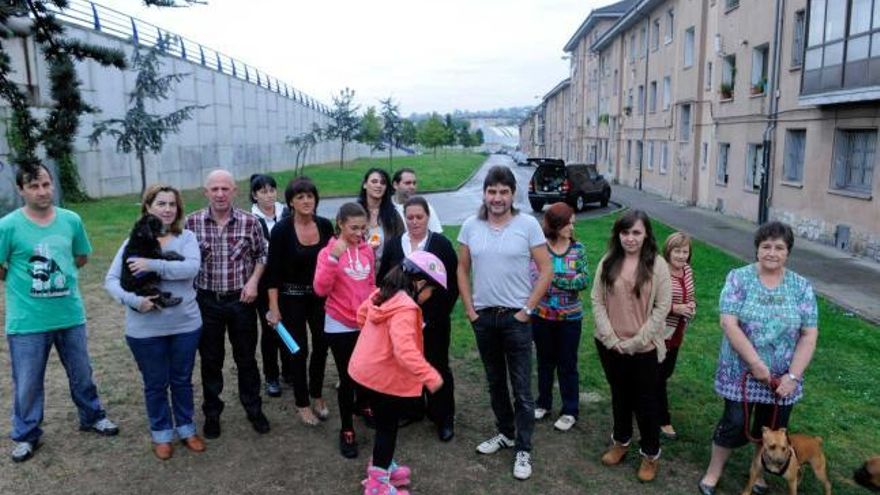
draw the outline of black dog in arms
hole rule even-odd
[[[174,251],[163,252],[158,237],[162,236],[163,226],[162,221],[156,216],[149,214],[144,214],[135,224],[131,232],[129,240],[123,252],[121,286],[125,290],[143,297],[158,296],[153,299],[153,303],[160,307],[171,307],[182,303],[182,298],[160,290],[159,285],[161,280],[158,274],[154,272],[143,273],[139,276],[133,274],[127,262],[132,258],[161,259],[169,261],[183,261],[185,257]]]

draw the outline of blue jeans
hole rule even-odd
[[[68,377],[71,396],[78,410],[80,427],[88,427],[105,418],[106,414],[99,400],[96,387],[92,379],[92,371],[87,346],[87,333],[85,323],[72,327],[59,330],[27,334],[7,334],[12,370],[14,397],[11,438],[17,442],[36,442],[43,433],[40,427],[43,419],[44,403],[44,379],[49,353],[54,345]]]
[[[537,356],[538,378],[538,390],[537,407],[552,411],[552,390],[555,372],[558,377],[562,405],[561,414],[579,417],[579,376],[577,367],[578,349],[581,336],[581,319],[573,320],[548,320],[535,316],[532,320],[532,326]]]
[[[512,315],[519,310],[507,308],[486,308],[478,311],[479,318],[472,323],[478,348],[485,370],[489,387],[491,405],[496,418],[496,425],[499,431],[509,438],[515,438],[517,451],[530,451],[532,434],[534,429],[534,403],[531,393],[531,382],[532,331],[530,323],[519,322]],[[508,376],[513,392],[513,408],[508,387]]]
[[[194,407],[192,376],[201,329],[192,332],[147,338],[139,338],[125,337],[128,345],[137,363],[143,379],[145,402],[153,443],[166,443],[173,441],[175,430],[180,439],[188,438],[197,432],[193,421]],[[171,397],[171,405],[168,404],[169,388]]]

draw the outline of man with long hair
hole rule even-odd
[[[531,476],[531,438],[534,427],[534,401],[531,394],[532,331],[529,317],[547,290],[552,279],[552,269],[544,235],[538,221],[532,216],[521,214],[513,206],[517,180],[509,168],[497,166],[489,170],[483,185],[483,201],[478,214],[465,220],[458,238],[460,243],[458,273],[459,289],[467,316],[473,327],[478,348],[485,368],[493,410],[499,431],[496,435],[477,446],[478,453],[491,454],[503,448],[515,447],[516,452],[513,473],[517,479],[525,480]],[[533,287],[528,266],[533,258],[538,268],[539,276]],[[508,375],[513,389],[513,407],[508,389]],[[472,268],[474,284],[470,284]]]

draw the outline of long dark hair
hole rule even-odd
[[[505,186],[510,187],[515,204],[516,185],[516,179],[513,173],[508,167],[497,165],[489,169],[483,183],[483,194],[491,186]],[[488,220],[488,208],[485,203],[485,198],[482,198],[480,207],[478,211],[478,219],[483,220]],[[518,211],[512,203],[510,211],[512,215],[517,215]]]
[[[640,298],[640,291],[643,285],[652,279],[654,265],[658,250],[651,223],[647,214],[641,210],[630,210],[617,219],[614,224],[606,255],[602,265],[602,274],[601,281],[608,292],[613,291],[613,286],[620,273],[625,252],[620,242],[620,234],[625,230],[631,229],[637,222],[641,221],[645,229],[645,238],[639,256],[636,281],[633,291],[636,298]]]
[[[415,287],[415,281],[422,280],[426,278],[419,274],[409,273],[403,270],[401,265],[397,265],[389,271],[379,284],[379,292],[373,297],[372,301],[377,307],[393,297],[401,290],[414,300],[417,300],[418,292]]]
[[[392,201],[393,190],[390,178],[388,174],[384,169],[374,167],[367,170],[363,178],[357,201],[365,210],[368,208],[365,185],[372,174],[378,173],[385,182],[386,188],[380,202],[378,222],[384,229],[386,238],[391,238],[403,233],[404,229],[403,223]]]

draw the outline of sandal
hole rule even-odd
[[[301,407],[303,408],[298,408],[298,412],[300,419],[303,423],[307,425],[312,426],[318,425],[320,421],[317,416],[313,413],[310,407]]]

